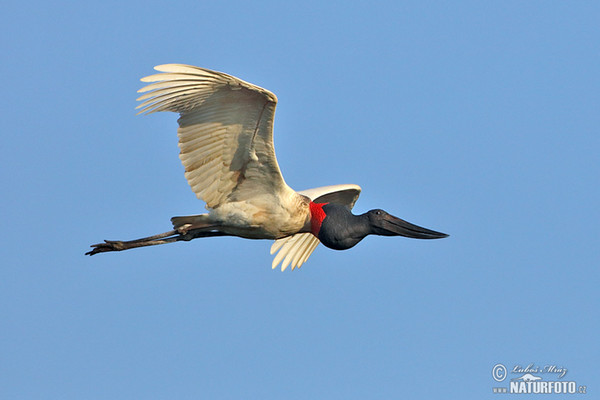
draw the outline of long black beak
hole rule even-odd
[[[448,237],[448,235],[446,234],[415,225],[406,221],[388,214],[381,219],[378,234],[388,236],[396,236],[398,235],[411,238],[424,239],[436,239]]]

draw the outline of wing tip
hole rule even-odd
[[[278,251],[272,262],[272,269],[275,269],[281,262],[281,271],[285,271],[290,265],[292,270],[299,268],[305,263],[321,241],[310,233],[300,233],[277,240],[276,240],[271,247],[271,255]]]

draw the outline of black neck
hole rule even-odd
[[[318,237],[321,242],[326,246],[333,249],[340,250],[351,248],[359,242],[366,236],[371,233],[371,227],[367,214],[358,215],[354,215],[347,207],[335,204],[328,204],[323,207],[326,216],[321,225]]]

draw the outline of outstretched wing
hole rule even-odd
[[[311,233],[299,233],[275,241],[271,248],[271,254],[278,252],[273,261],[272,267],[274,270],[281,261],[282,263],[281,268],[283,272],[291,263],[292,269],[299,267],[305,262],[316,248],[321,241]],[[316,203],[331,203],[344,205],[352,209],[361,192],[360,186],[352,184],[344,184],[321,187],[297,192],[306,196]]]
[[[178,133],[181,160],[185,168],[185,177],[198,198],[204,200],[209,208],[215,208],[226,202],[248,199],[257,195],[270,194],[277,197],[291,190],[284,181],[275,156],[273,141],[273,122],[277,99],[273,93],[224,73],[181,64],[165,64],[154,68],[161,73],[142,78],[142,82],[154,82],[140,89],[139,93],[147,93],[136,99],[143,102],[137,107],[141,113],[151,113],[159,111],[170,111],[180,113]]]

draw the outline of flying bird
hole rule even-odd
[[[88,255],[215,236],[235,236],[252,239],[270,239],[275,241],[271,248],[271,254],[278,252],[272,263],[273,270],[280,262],[282,271],[291,265],[293,269],[304,264],[319,243],[336,250],[350,249],[368,235],[395,236],[423,239],[445,238],[449,235],[418,226],[391,215],[379,208],[355,216],[351,211],[361,191],[359,185],[347,184],[328,186],[296,192],[287,185],[278,166],[273,143],[273,124],[277,98],[272,92],[224,73],[182,64],[166,64],[155,67],[160,73],[140,79],[149,84],[138,91],[143,94],[137,100],[143,102],[137,107],[139,115],[169,110],[180,114],[178,132],[180,155],[187,181],[198,198],[205,202],[208,213],[171,218],[173,229],[164,233],[130,241],[108,241],[92,245]]]

